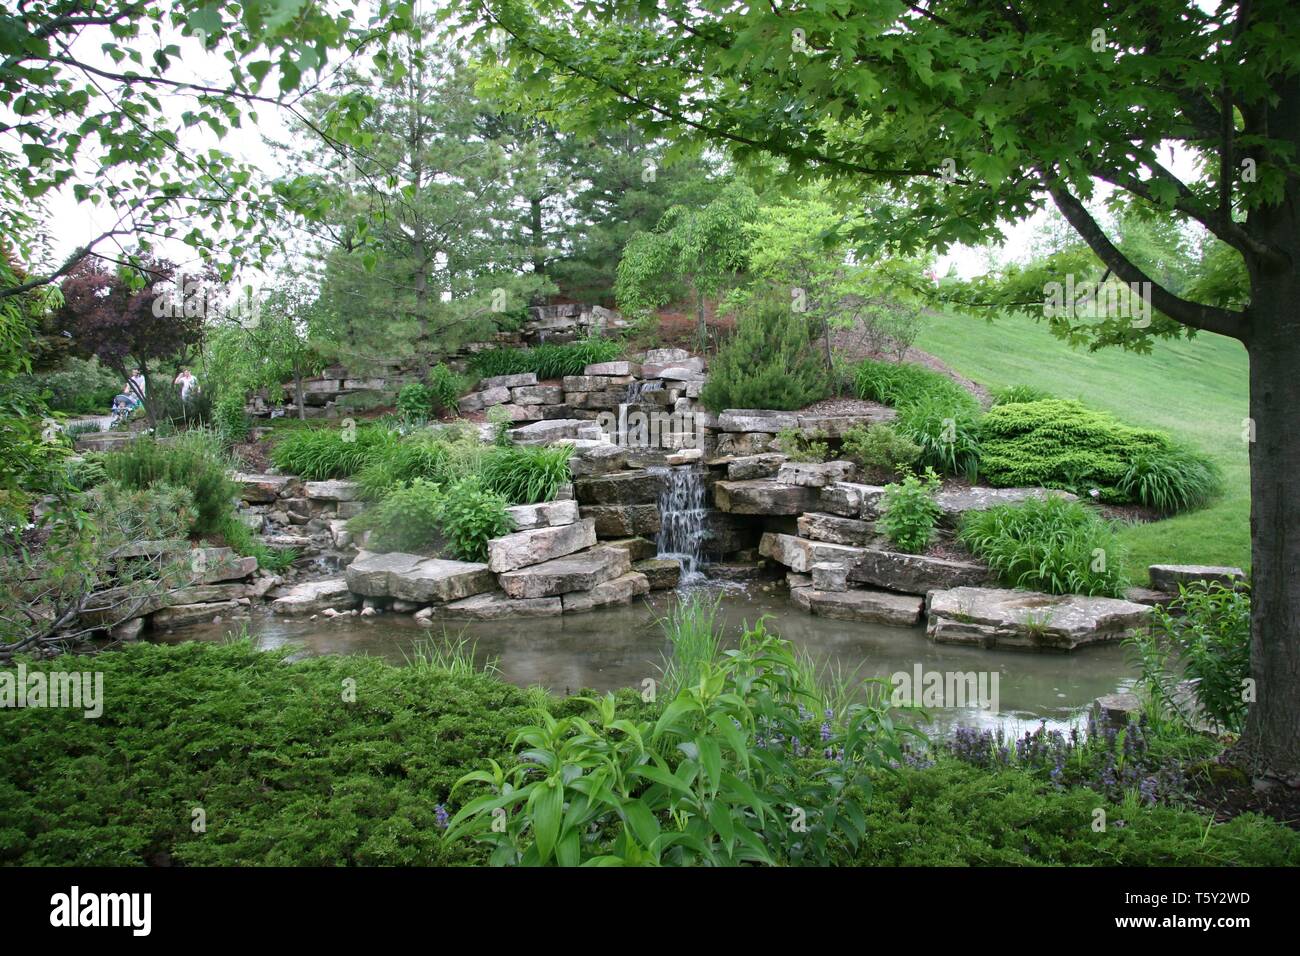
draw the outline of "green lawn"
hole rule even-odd
[[[950,314],[927,318],[915,345],[943,360],[957,372],[993,389],[1022,383],[1105,409],[1127,423],[1161,428],[1202,449],[1223,467],[1227,490],[1224,496],[1208,508],[1159,522],[1129,527],[1121,535],[1131,551],[1129,568],[1135,582],[1145,581],[1146,566],[1153,563],[1227,564],[1249,568],[1249,471],[1247,446],[1242,440],[1242,422],[1248,413],[1247,355],[1240,343],[1204,333],[1191,341],[1156,341],[1152,355],[1142,356],[1111,348],[1095,352],[1072,348],[1051,335],[1044,326],[1023,318],[1001,318],[991,323],[981,318]]]

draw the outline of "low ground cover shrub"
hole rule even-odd
[[[1140,684],[1152,711],[1158,719],[1169,719],[1188,729],[1207,721],[1229,732],[1241,731],[1247,708],[1250,667],[1250,596],[1248,587],[1229,588],[1217,582],[1198,582],[1180,587],[1178,597],[1167,607],[1155,606],[1151,629],[1135,631],[1126,642],[1141,670]],[[1194,681],[1190,697],[1184,688],[1187,680]]]
[[[371,426],[349,427],[340,424],[332,426],[286,429],[286,433],[271,448],[271,459],[277,468],[309,480],[322,480],[348,478],[362,470],[369,462],[388,452],[398,442],[398,436],[386,428]]]
[[[734,335],[723,345],[710,365],[709,377],[701,392],[700,402],[715,413],[726,408],[801,409],[830,395],[830,376],[815,341],[816,330],[806,315],[793,312],[787,302],[767,296],[751,300],[739,317]]]
[[[1162,432],[1128,426],[1106,414],[1070,400],[1052,399],[994,406],[980,421],[983,471],[988,481],[997,486],[1040,486],[1065,489],[1117,504],[1139,502],[1167,511],[1202,503],[1218,491],[1217,468],[1200,454],[1174,445]]]
[[[898,477],[900,473],[915,466],[922,453],[921,447],[889,424],[882,423],[870,426],[855,426],[847,430],[843,438],[840,455],[857,465],[866,479],[873,481],[888,481]]]
[[[231,513],[233,498],[238,489],[226,474],[233,463],[224,451],[222,439],[213,431],[193,428],[161,441],[149,436],[141,436],[120,450],[105,454],[100,461],[109,478],[131,489],[149,489],[157,485],[188,488],[193,497],[195,517],[190,529],[191,534],[201,536],[217,533]]]
[[[623,352],[623,344],[613,339],[593,337],[578,342],[563,344],[544,343],[528,349],[492,349],[477,353],[469,359],[469,367],[478,377],[483,378],[532,372],[541,380],[582,374],[587,365],[615,361]]]
[[[984,559],[1007,586],[1060,594],[1074,593],[1092,596],[1122,597],[1129,583],[1123,570],[1125,553],[1111,525],[1088,505],[1056,494],[1040,499],[1030,499],[1020,504],[996,506],[982,511],[968,511],[963,517],[957,538],[976,555]]]
[[[876,525],[901,552],[922,553],[933,539],[940,512],[935,496],[941,484],[939,477],[932,469],[927,469],[924,475],[908,474],[900,482],[887,485],[882,496],[881,515]]]
[[[160,480],[143,489],[116,481],[105,481],[95,486],[86,496],[87,510],[100,526],[106,526],[125,541],[169,540],[188,535],[197,518],[197,508],[194,495],[189,488],[173,485]]]

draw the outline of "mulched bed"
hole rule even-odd
[[[1230,748],[1217,759],[1206,764],[1203,773],[1194,775],[1189,781],[1190,795],[1198,807],[1212,814],[1216,822],[1225,822],[1243,813],[1252,812],[1268,817],[1295,829],[1300,829],[1300,789],[1273,781],[1255,783],[1248,773],[1232,763],[1232,752]]]

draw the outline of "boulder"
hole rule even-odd
[[[631,569],[631,562],[626,549],[596,547],[589,550],[579,552],[531,566],[500,574],[498,579],[502,589],[508,597],[515,599],[548,597],[575,591],[588,591],[600,584],[628,573]]]
[[[857,546],[863,546],[872,542],[876,536],[873,523],[852,518],[818,512],[809,512],[799,516],[797,523],[798,533],[802,537],[818,541]]]
[[[244,579],[256,572],[258,565],[256,556],[239,557],[229,548],[194,549],[203,552],[203,558],[191,564],[191,571],[187,582],[192,585],[217,583]]]
[[[848,569],[844,564],[829,562],[816,562],[810,567],[812,586],[820,591],[833,592],[842,592],[848,590]]]
[[[625,361],[614,361],[616,362],[595,363],[588,365],[584,368],[584,374],[590,376],[639,376],[642,368],[638,364]]]
[[[228,601],[237,601],[250,596],[250,586],[242,582],[231,582],[231,583],[200,585],[179,588],[170,592],[166,597],[167,604],[176,605],[210,603]]]
[[[1245,582],[1245,573],[1241,568],[1227,566],[1163,565],[1158,564],[1149,566],[1149,575],[1152,588],[1158,590],[1176,594],[1180,585],[1188,585],[1198,581],[1221,584],[1230,587]]]
[[[1056,595],[1020,590],[972,587],[959,587],[930,593],[927,598],[928,636],[940,643],[969,644],[985,647],[1070,650],[1082,645],[1122,639],[1131,629],[1146,624],[1151,612],[1149,607],[1118,599],[1075,595]]]
[[[774,435],[786,428],[798,428],[798,418],[797,413],[766,410],[742,409],[726,409],[721,412],[718,418],[718,428],[722,431],[732,433],[766,433]]]
[[[576,500],[585,505],[602,505],[653,504],[657,502],[664,485],[664,476],[643,469],[639,469],[575,479],[574,486]]]
[[[370,597],[390,597],[423,604],[448,602],[494,589],[497,584],[486,564],[448,560],[397,552],[381,554],[364,551],[345,569],[347,585],[354,593]]]
[[[922,597],[868,589],[833,591],[820,590],[815,585],[792,587],[790,594],[793,603],[814,615],[843,620],[899,626],[913,626],[920,623],[924,602]]]
[[[360,485],[356,482],[341,480],[324,481],[304,483],[304,495],[307,499],[319,501],[350,502],[359,500],[361,496]]]
[[[725,433],[717,434],[715,453],[719,455],[740,457],[760,454],[777,450],[774,433],[755,432],[751,433]],[[716,424],[709,427],[717,429]]]
[[[247,613],[246,608],[235,601],[167,606],[153,613],[150,618],[151,626],[156,629],[167,629],[213,622],[215,618],[222,618]]]
[[[647,579],[650,590],[664,590],[676,588],[680,582],[681,572],[681,563],[679,559],[665,558],[652,558],[645,560],[639,561],[631,566],[631,570],[644,575]]]
[[[835,482],[820,489],[819,510],[842,516],[856,518],[874,518],[879,516],[879,504],[884,492],[884,486],[845,482]]]
[[[739,481],[718,481],[714,487],[714,501],[719,510],[736,514],[763,515],[795,515],[816,509],[819,494],[816,488],[779,482],[769,479],[754,479]]]
[[[629,604],[636,597],[649,593],[649,583],[645,575],[637,572],[630,572],[619,577],[601,584],[589,591],[568,593],[562,596],[563,609],[565,613],[581,612],[604,606]]]
[[[292,476],[235,472],[230,476],[240,487],[239,493],[241,500],[250,503],[270,503],[290,493],[290,487],[298,480]]]
[[[603,439],[603,434],[598,426],[593,422],[576,419],[558,419],[537,421],[514,430],[512,436],[517,445],[549,444],[553,442],[576,439]]]
[[[657,504],[638,504],[636,505],[585,505],[580,508],[582,518],[593,521],[597,536],[604,537],[620,537],[647,534],[657,534],[661,525],[661,517]]]
[[[593,546],[596,542],[596,522],[590,518],[584,517],[572,524],[521,531],[489,541],[489,568],[498,574],[542,563]]]
[[[934,589],[984,585],[994,583],[997,577],[984,563],[976,560],[959,560],[891,551],[885,548],[868,546],[861,549],[849,572],[849,579],[854,582],[906,593],[923,595]]]
[[[489,377],[481,380],[478,384],[479,390],[489,390],[499,388],[512,388],[538,385],[538,378],[534,372],[522,373]]]
[[[576,478],[604,474],[620,471],[626,468],[627,458],[626,449],[605,440],[578,439],[573,441],[574,453],[569,462],[570,473]]]
[[[743,456],[730,459],[726,462],[727,478],[733,481],[740,481],[774,477],[788,458],[782,453],[766,453],[757,455]]]
[[[492,591],[449,603],[432,609],[431,617],[442,620],[464,620],[489,621],[513,618],[530,618],[558,616],[564,612],[560,597],[550,597],[515,600],[500,591]]]
[[[531,385],[511,388],[511,396],[514,404],[527,406],[532,405],[558,405],[564,402],[564,390],[561,386],[553,385]]]
[[[688,376],[694,375],[703,378],[704,362],[700,357],[688,356],[683,358],[660,362],[647,360],[642,362],[641,369],[641,377],[645,379],[668,378],[676,380],[682,380]]]
[[[109,637],[113,640],[125,643],[137,640],[143,631],[146,623],[144,617],[137,617],[116,624],[108,630]]]
[[[703,372],[703,360],[696,359],[687,364],[676,364],[659,370],[656,377],[663,380],[680,383],[695,382],[702,383],[708,379]]]
[[[821,488],[833,483],[847,481],[853,476],[856,467],[849,461],[807,462],[798,462],[788,461],[780,465],[776,478],[778,482],[815,488]]]
[[[562,388],[565,393],[577,393],[601,391],[616,387],[625,387],[636,380],[631,376],[597,375],[585,374],[566,376],[562,377]]]
[[[1120,692],[1095,698],[1091,709],[1098,723],[1112,726],[1118,729],[1123,729],[1131,722],[1137,722],[1141,717],[1144,708],[1141,700],[1136,694],[1129,692]]]
[[[291,616],[304,616],[322,612],[327,609],[339,611],[352,609],[360,603],[360,598],[350,590],[345,576],[321,580],[304,582],[280,589],[271,603],[270,608],[273,613]]]
[[[978,511],[1001,505],[1016,505],[1032,499],[1041,499],[1051,495],[1077,501],[1076,496],[1068,492],[1034,487],[1009,488],[976,487],[942,489],[934,497],[941,510],[941,522],[954,528],[963,514],[968,511]]]
[[[620,548],[628,552],[630,561],[635,563],[655,558],[658,552],[656,543],[643,537],[627,537],[617,539],[602,541],[602,546]]]
[[[571,524],[579,520],[577,501],[568,500],[507,507],[507,514],[513,519],[515,531]]]
[[[858,559],[864,549],[826,542],[814,541],[788,534],[767,532],[762,535],[759,546],[759,554],[777,562],[796,572],[808,573],[816,563],[827,563],[849,569]]]

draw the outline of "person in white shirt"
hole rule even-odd
[[[183,402],[188,402],[192,394],[198,390],[197,379],[188,368],[183,368],[174,380],[174,384],[179,385],[181,398]]]

